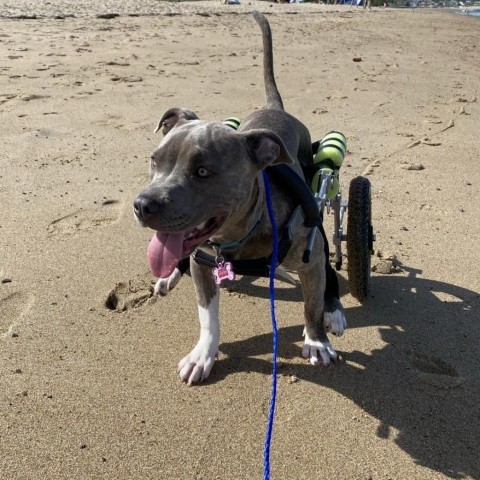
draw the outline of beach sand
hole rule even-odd
[[[132,200],[148,182],[148,159],[161,137],[152,133],[162,113],[172,106],[188,107],[204,119],[220,120],[231,115],[242,117],[264,104],[260,31],[249,13],[254,8],[268,13],[274,36],[276,77],[286,108],[307,125],[315,139],[332,129],[344,130],[350,147],[340,175],[345,197],[351,178],[363,174],[372,181],[374,225],[377,237],[370,295],[363,305],[350,296],[346,271],[339,274],[349,328],[343,337],[331,340],[343,359],[331,368],[313,367],[300,358],[303,308],[300,288],[278,282],[279,363],[278,396],[272,447],[272,479],[401,480],[480,479],[480,376],[479,131],[479,19],[436,11],[372,9],[305,4],[285,5],[251,1],[233,7],[214,2],[171,4],[159,2],[14,2],[0,1],[0,107],[1,111],[0,198],[0,472],[1,480],[54,479],[262,479],[263,447],[271,388],[272,341],[267,279],[242,279],[223,289],[221,302],[222,336],[219,358],[207,383],[189,388],[176,375],[176,363],[193,348],[198,336],[197,306],[189,275],[165,298],[150,298],[154,279],[148,271],[145,249],[153,232],[139,227],[132,217]],[[108,20],[96,15],[108,13],[120,14]],[[389,257],[399,268],[390,274]]]

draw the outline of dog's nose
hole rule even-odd
[[[137,196],[134,202],[134,211],[136,216],[143,221],[147,221],[158,213],[160,210],[161,205],[158,201],[150,196],[143,194]]]

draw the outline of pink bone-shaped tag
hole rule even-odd
[[[220,285],[222,281],[226,280],[226,279],[230,280],[234,280],[236,276],[235,272],[233,270],[231,262],[222,262],[212,269],[214,280],[217,285]]]

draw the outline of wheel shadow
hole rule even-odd
[[[480,458],[478,454],[478,441],[480,433],[480,350],[477,345],[480,334],[480,296],[475,292],[453,285],[420,277],[421,271],[403,266],[407,276],[374,276],[371,280],[371,296],[364,305],[347,309],[346,314],[350,330],[376,326],[386,346],[367,355],[361,351],[341,352],[342,360],[332,368],[324,369],[303,364],[280,364],[280,372],[335,390],[346,396],[381,422],[376,434],[383,439],[393,436],[393,428],[397,431],[394,441],[419,464],[439,472],[450,478],[480,478]],[[272,343],[271,335],[262,335],[257,337],[219,346],[223,356],[216,364],[213,382],[220,381],[231,372],[251,371],[271,375],[271,361],[254,357],[271,353]],[[279,329],[279,353],[282,358],[292,358],[300,355],[299,341],[303,325]],[[234,287],[246,293],[268,298],[268,290],[246,280]],[[276,294],[278,300],[301,301],[301,289],[293,287],[279,290]]]

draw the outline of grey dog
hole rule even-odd
[[[159,124],[165,137],[150,158],[151,183],[134,200],[134,213],[140,224],[156,231],[148,247],[148,256],[152,273],[160,278],[157,288],[165,292],[172,288],[180,278],[179,263],[190,256],[190,269],[197,297],[200,325],[200,338],[193,350],[178,363],[180,379],[189,384],[203,381],[209,376],[216,358],[220,339],[219,302],[220,289],[212,274],[212,267],[193,260],[192,253],[200,251],[213,253],[213,258],[223,257],[224,250],[232,260],[267,257],[271,254],[273,234],[267,208],[263,170],[279,164],[288,164],[292,173],[304,178],[301,164],[312,163],[312,147],[309,131],[300,121],[285,111],[274,79],[272,39],[269,23],[260,12],[252,12],[262,31],[264,55],[264,78],[267,106],[247,116],[236,131],[223,123],[200,120],[191,110],[172,108],[164,114]],[[342,335],[347,324],[338,295],[326,294],[329,268],[324,236],[316,234],[309,262],[305,263],[302,258],[310,229],[300,222],[293,233],[289,250],[282,262],[282,267],[297,274],[302,286],[305,324],[302,356],[314,364],[328,365],[338,358],[325,333]],[[279,236],[299,204],[292,195],[274,179],[270,182],[271,198]]]

